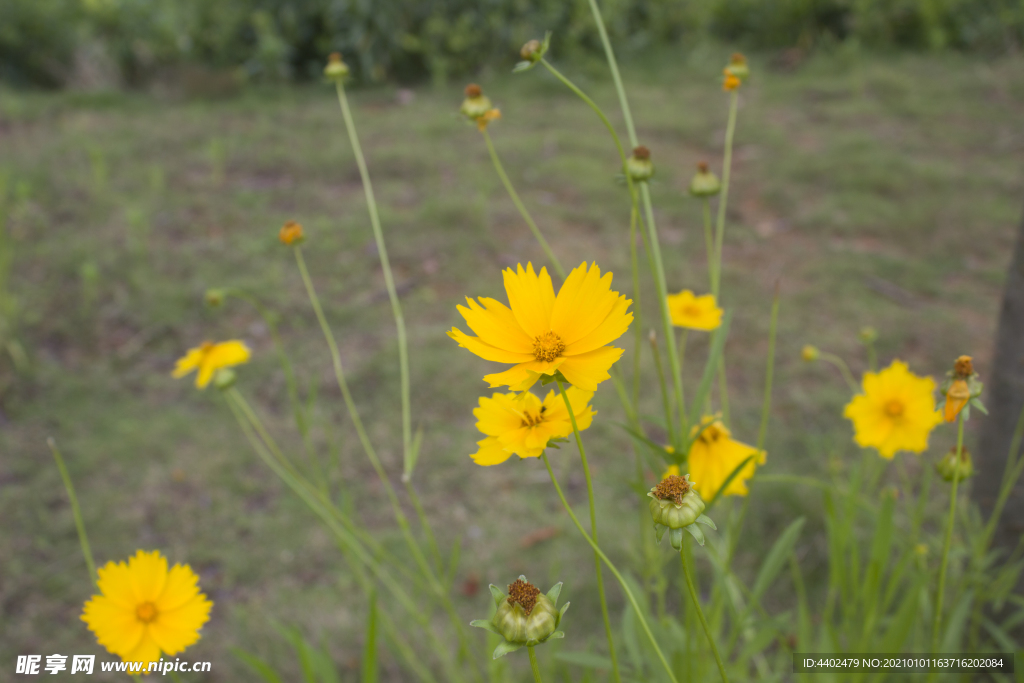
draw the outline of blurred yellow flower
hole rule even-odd
[[[490,122],[501,118],[501,113],[499,109],[495,108],[490,108],[475,120],[480,131],[484,131]]]
[[[666,296],[672,322],[674,326],[706,331],[714,330],[720,326],[723,312],[716,304],[715,296],[708,294],[697,297],[691,290],[684,290],[677,294]]]
[[[206,341],[200,346],[189,350],[187,354],[178,360],[171,376],[177,378],[182,377],[198,369],[196,384],[198,388],[203,389],[209,384],[215,372],[219,369],[246,363],[250,357],[250,350],[243,342],[235,340],[218,343]]]
[[[673,464],[667,467],[665,471],[661,477],[661,481],[671,476],[681,476],[681,471],[679,465]],[[666,450],[670,452],[674,452],[674,448],[670,447],[666,447]]]
[[[709,500],[716,497],[726,480],[739,465],[750,456],[754,456],[752,460],[745,465],[725,488],[720,495],[747,495],[748,491],[746,481],[754,475],[757,466],[766,462],[766,453],[746,444],[733,440],[730,432],[717,417],[705,416],[699,426],[694,426],[691,431],[691,437],[696,437],[691,446],[688,457],[688,466],[693,485],[701,496]]]
[[[149,553],[140,550],[126,562],[110,563],[98,570],[98,586],[100,593],[85,603],[81,618],[95,635],[99,644],[126,662],[157,662],[162,654],[172,657],[200,639],[199,631],[208,619],[213,604],[199,589],[197,576],[188,565],[174,565],[169,571],[167,560],[157,550]]]
[[[281,243],[286,245],[301,244],[304,240],[304,235],[302,226],[298,222],[289,220],[283,225],[279,232],[279,239]]]
[[[565,437],[573,433],[568,411],[560,393],[552,390],[543,401],[530,392],[502,394],[494,394],[491,398],[481,397],[477,408],[473,412],[478,421],[475,426],[487,437],[478,442],[479,451],[471,456],[476,463],[484,466],[500,464],[514,454],[521,458],[540,457],[550,439]],[[588,403],[594,394],[571,386],[566,392],[573,409],[578,427],[581,431],[589,427],[595,412]]]
[[[550,277],[544,267],[537,274],[531,265],[504,270],[504,282],[510,307],[490,298],[467,299],[469,307],[457,307],[469,326],[478,336],[473,338],[455,327],[447,333],[463,347],[486,360],[516,364],[512,369],[483,377],[492,387],[508,386],[515,391],[525,391],[543,375],[553,376],[559,371],[567,382],[584,391],[595,392],[599,383],[609,378],[609,369],[624,351],[607,345],[626,332],[634,316],[626,311],[632,301],[611,289],[612,273],[601,276],[599,266],[583,263],[569,274],[556,298]]]
[[[738,89],[742,81],[727,68],[723,71],[725,76],[723,83],[723,91],[733,91]]]
[[[927,447],[929,435],[933,428],[942,421],[942,415],[936,409],[934,393],[936,386],[932,378],[917,376],[910,372],[906,363],[895,359],[889,367],[877,373],[867,371],[863,377],[863,393],[854,397],[844,410],[844,416],[854,422],[855,440],[859,446],[876,448],[882,457],[890,459],[901,449],[921,454]]]

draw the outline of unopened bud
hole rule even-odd
[[[349,75],[350,71],[348,66],[343,61],[340,53],[334,52],[329,55],[328,59],[328,63],[325,67],[324,74],[328,79],[338,81],[345,79]]]
[[[279,241],[283,244],[291,246],[296,246],[302,243],[305,239],[302,226],[298,222],[290,220],[286,222],[279,232]]]
[[[647,181],[654,173],[654,168],[650,158],[650,150],[646,147],[641,145],[635,148],[632,154],[627,161],[626,168],[629,177],[635,182],[640,182]]]
[[[971,455],[969,451],[965,448],[961,448],[960,458],[957,457],[956,448],[953,448],[940,460],[936,464],[936,470],[942,479],[948,482],[952,482],[955,478],[961,481],[973,476],[975,472]]]
[[[749,70],[746,58],[740,53],[733,53],[729,63],[725,70],[727,74],[731,75],[742,81],[746,79],[749,75]]]
[[[659,543],[665,532],[669,531],[671,545],[677,550],[681,550],[684,529],[690,533],[702,546],[704,542],[703,534],[696,525],[697,521],[715,529],[713,521],[703,514],[705,504],[689,480],[689,474],[682,476],[669,474],[647,494],[651,499],[649,506]]]
[[[225,390],[233,386],[236,380],[237,376],[234,370],[230,368],[220,368],[214,373],[213,382],[215,387],[220,390]]]
[[[211,288],[206,291],[204,295],[204,300],[207,306],[211,308],[218,308],[223,305],[226,298],[226,293],[224,289],[218,288]]]
[[[720,192],[721,188],[720,182],[717,176],[709,170],[706,162],[700,162],[696,173],[691,181],[689,188],[690,194],[699,197],[708,197],[716,195]]]
[[[963,419],[969,418],[969,406],[974,406],[985,412],[984,407],[979,398],[983,389],[983,385],[973,367],[973,360],[971,356],[962,355],[955,360],[953,369],[946,373],[946,377],[940,386],[940,391],[945,397],[943,416],[946,422],[953,422],[963,412]]]
[[[490,99],[484,95],[479,85],[475,84],[470,84],[465,89],[466,98],[463,102],[460,108],[460,112],[468,118],[475,121],[493,108]]]
[[[543,56],[542,49],[542,44],[540,40],[532,39],[523,45],[520,52],[520,55],[522,59],[532,62],[536,62]]]
[[[820,351],[815,346],[809,345],[805,345],[801,351],[801,356],[804,361],[809,362],[816,361],[820,356]]]
[[[858,338],[860,342],[866,345],[873,344],[878,338],[878,333],[876,329],[870,326],[865,326],[860,329],[858,333]]]
[[[563,638],[565,634],[557,630],[569,603],[564,604],[560,610],[556,604],[563,584],[557,583],[546,595],[527,581],[525,576],[521,576],[516,581],[508,585],[508,594],[503,593],[498,587],[491,585],[490,590],[497,609],[491,620],[474,620],[470,625],[486,629],[503,637],[504,641],[494,651],[493,658],[496,659],[524,646],[534,646],[553,638]]]

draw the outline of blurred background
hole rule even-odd
[[[357,171],[333,91],[319,78],[327,53],[340,50],[353,69],[351,96],[410,330],[414,420],[426,433],[415,481],[444,548],[461,538],[463,556],[452,587],[465,619],[486,617],[489,582],[504,586],[522,572],[541,587],[564,580],[568,637],[550,650],[603,650],[590,554],[557,504],[541,462],[531,460],[482,469],[468,459],[479,437],[471,413],[494,366],[471,356],[445,336],[465,295],[503,298],[500,269],[543,258],[490,166],[480,134],[457,114],[466,81],[478,81],[504,115],[490,130],[512,178],[563,264],[597,260],[628,293],[628,205],[613,145],[594,114],[542,69],[511,75],[521,43],[553,30],[551,61],[588,92],[623,129],[587,2],[472,1],[4,0],[0,5],[0,533],[0,662],[7,668],[18,654],[105,654],[78,618],[91,592],[67,499],[44,440],[57,439],[75,481],[98,564],[150,548],[192,565],[216,607],[200,641],[185,657],[213,662],[212,673],[186,680],[237,681],[251,675],[232,648],[262,652],[293,680],[300,668],[275,626],[297,627],[312,643],[325,643],[344,680],[358,672],[367,599],[360,594],[328,532],[252,454],[219,396],[168,376],[176,358],[205,339],[242,338],[255,352],[237,382],[283,444],[299,447],[269,331],[259,313],[239,298],[211,310],[202,301],[210,287],[240,287],[273,310],[305,392],[318,395],[313,436],[338,497],[397,550],[401,542],[379,499],[383,491],[359,450],[330,371],[330,361],[289,251],[276,241],[280,224],[297,219],[307,232],[306,257],[336,334],[362,414],[393,477],[401,470],[395,333]],[[958,354],[969,353],[987,382],[1000,301],[1021,212],[1024,139],[1024,2],[1017,0],[734,0],[625,2],[602,2],[643,143],[652,149],[657,172],[652,187],[671,290],[708,288],[699,204],[684,192],[699,160],[719,173],[728,102],[720,75],[731,51],[747,52],[753,75],[741,92],[726,242],[723,303],[735,313],[727,349],[735,437],[756,441],[772,288],[782,289],[777,371],[764,474],[841,474],[859,455],[841,411],[850,395],[833,368],[801,362],[800,348],[809,343],[844,356],[857,374],[867,367],[857,330],[877,327],[881,363],[901,357],[918,373],[940,378]],[[609,555],[642,578],[639,535],[651,531],[633,488],[634,454],[613,389],[604,385],[594,401],[601,416],[587,433]],[[809,517],[798,552],[813,593],[827,574],[820,493],[756,480],[737,566],[749,576],[780,529],[799,514]],[[553,457],[572,502],[585,506],[586,491],[571,448]],[[649,357],[644,368],[644,411],[657,415],[660,401]],[[932,436],[932,456],[948,450],[956,436],[947,428]],[[765,603],[776,612],[793,606],[787,585]],[[404,680],[383,645],[383,680]],[[655,320],[651,282],[644,278],[644,319]],[[703,358],[707,343],[691,333],[688,358]],[[903,455],[913,476],[931,461]],[[614,613],[621,614],[622,594],[608,583]],[[973,446],[984,419],[973,419],[967,437]],[[524,679],[523,661],[514,660],[509,670]]]

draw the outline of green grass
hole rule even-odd
[[[203,308],[207,287],[243,287],[281,313],[281,330],[305,390],[319,392],[315,442],[324,447],[333,423],[341,453],[324,461],[365,523],[399,545],[381,487],[357,445],[330,372],[329,359],[289,251],[277,243],[276,230],[288,218],[305,224],[307,261],[332,322],[361,412],[394,479],[401,471],[397,358],[392,321],[352,153],[330,88],[250,90],[237,99],[207,102],[120,95],[3,93],[0,103],[0,173],[9,175],[8,220],[20,340],[32,363],[3,394],[0,418],[0,558],[1,662],[26,653],[105,654],[77,617],[91,593],[69,506],[44,439],[57,438],[76,484],[98,564],[153,547],[194,567],[216,607],[202,639],[185,657],[214,662],[204,681],[234,681],[249,675],[227,648],[267,651],[284,670],[296,669],[270,622],[298,625],[313,642],[327,642],[346,679],[357,676],[367,597],[360,595],[327,531],[252,455],[218,394],[168,377],[175,358],[204,339],[244,338],[256,352],[238,380],[283,443],[298,447],[268,331],[254,309],[234,298],[219,312]],[[792,71],[772,70],[754,58],[755,75],[742,94],[725,254],[724,303],[736,311],[727,350],[736,437],[755,441],[772,286],[782,290],[776,386],[764,473],[823,473],[831,456],[855,462],[849,425],[840,415],[848,396],[837,373],[799,361],[799,347],[808,342],[849,358],[855,373],[865,368],[855,332],[865,324],[880,329],[880,358],[901,357],[920,373],[940,376],[959,353],[972,353],[986,376],[1001,286],[1019,212],[1024,76],[1020,57],[993,62],[956,57],[834,55],[815,58]],[[404,106],[390,87],[352,93],[355,115],[378,194],[385,234],[410,327],[414,420],[427,434],[415,480],[445,549],[458,537],[464,546],[455,588],[465,620],[487,616],[487,583],[506,584],[522,572],[543,587],[564,580],[563,598],[574,602],[565,624],[567,649],[604,648],[589,552],[560,509],[538,460],[479,469],[467,458],[478,438],[471,411],[493,366],[459,349],[443,332],[462,323],[454,308],[466,295],[502,297],[500,268],[543,257],[494,175],[478,132],[456,115],[462,93],[455,87],[420,91]],[[563,264],[595,260],[628,292],[628,208],[612,144],[594,115],[543,71],[480,79],[504,117],[490,129],[510,174]],[[718,85],[726,51],[708,48],[628,66],[625,74],[642,142],[652,149],[657,171],[653,191],[670,289],[707,288],[699,205],[683,192],[698,159],[719,169],[727,102]],[[637,573],[638,498],[623,482],[635,469],[628,439],[611,423],[625,420],[610,384],[594,399],[602,416],[585,434],[596,479],[603,543],[617,562]],[[819,494],[753,481],[752,508],[738,561],[744,576],[795,514],[810,514],[800,551],[813,588],[826,576]],[[596,68],[556,62],[619,121],[613,90]],[[573,448],[565,446],[553,458],[578,510],[587,498]],[[660,414],[656,385],[647,367],[643,410]],[[932,458],[949,448],[956,435],[948,428],[933,436]],[[521,540],[549,526],[559,534],[524,549]],[[622,592],[606,579],[615,614],[621,614]],[[648,277],[644,321],[657,321]],[[702,358],[706,344],[692,335],[687,357]],[[384,662],[384,680],[403,680],[392,662]],[[927,461],[906,455],[912,474]],[[789,608],[785,591],[768,605]]]

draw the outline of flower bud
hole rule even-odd
[[[540,40],[532,39],[523,45],[520,52],[521,58],[528,61],[533,62],[539,61],[543,55],[542,48],[543,46]]]
[[[477,126],[480,131],[485,131],[490,122],[501,118],[501,113],[499,109],[495,108],[492,108],[476,119]]]
[[[858,339],[862,344],[869,345],[874,343],[878,338],[878,333],[876,329],[870,326],[865,326],[860,329],[858,333]]]
[[[805,345],[801,351],[801,356],[804,361],[809,362],[815,361],[820,357],[820,352],[815,346],[809,345]]]
[[[493,657],[496,659],[523,646],[534,646],[553,638],[562,638],[565,634],[557,630],[569,603],[557,609],[557,601],[562,584],[558,583],[545,595],[521,575],[516,581],[508,585],[507,597],[497,586],[490,585],[490,589],[497,608],[495,614],[489,621],[475,620],[470,625],[486,629],[503,637],[504,641],[495,649]]]
[[[629,177],[635,182],[640,182],[648,180],[654,173],[654,168],[650,158],[650,150],[646,147],[641,145],[635,148],[632,154],[627,161],[626,168]]]
[[[666,530],[670,530],[670,541],[673,547],[680,551],[682,544],[682,532],[685,528],[702,546],[704,541],[703,533],[695,526],[696,521],[716,529],[713,522],[703,514],[705,505],[699,494],[693,488],[688,474],[683,476],[673,475],[667,476],[647,494],[651,499],[649,506],[659,542]]]
[[[204,295],[204,300],[206,305],[211,308],[218,308],[223,305],[227,295],[224,289],[218,288],[211,288],[206,291]]]
[[[986,412],[979,398],[982,391],[983,385],[973,367],[973,360],[971,356],[962,355],[956,359],[953,369],[947,372],[946,378],[940,386],[940,391],[945,397],[943,416],[946,423],[955,421],[962,411],[966,420],[969,416],[969,406],[973,405],[983,412]]]
[[[721,186],[718,177],[713,173],[709,171],[706,161],[698,164],[698,170],[691,182],[689,189],[690,194],[699,197],[708,197],[716,195],[720,192]]]
[[[961,448],[961,453],[959,458],[957,457],[956,448],[953,448],[940,460],[936,464],[936,470],[942,479],[948,482],[952,482],[955,478],[961,481],[973,476],[975,472],[970,452],[965,448]]]
[[[749,75],[749,70],[745,56],[740,53],[733,53],[730,59],[729,65],[725,69],[726,74],[733,76],[741,81],[745,80]]]
[[[340,81],[346,78],[350,72],[349,68],[342,60],[340,53],[334,52],[329,55],[328,59],[328,63],[325,67],[324,74],[329,80]]]
[[[482,94],[482,90],[478,84],[470,84],[465,89],[466,98],[463,102],[460,108],[461,113],[471,120],[475,121],[492,109],[492,104],[489,98]]]
[[[728,67],[724,71],[723,90],[728,92],[737,90],[740,86],[742,82],[739,78],[729,72]]]
[[[233,386],[236,380],[237,376],[234,370],[225,367],[221,367],[215,373],[213,379],[214,386],[220,390],[226,390]]]
[[[293,245],[297,246],[305,240],[302,226],[298,222],[290,220],[286,222],[279,232],[279,239],[281,243],[289,246]]]

